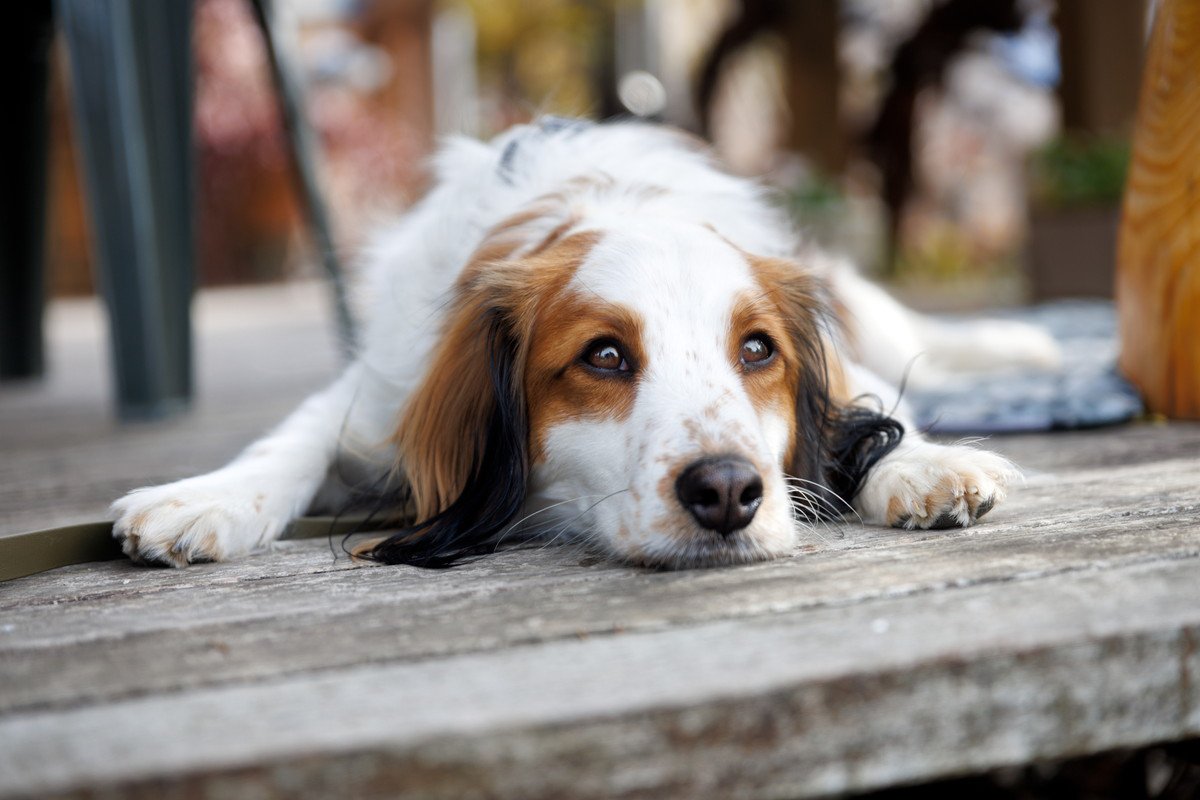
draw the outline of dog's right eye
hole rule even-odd
[[[775,352],[770,339],[764,334],[753,334],[744,341],[741,349],[740,358],[742,364],[747,367],[754,368],[766,365],[771,359]]]
[[[602,340],[592,343],[585,352],[584,359],[586,364],[594,369],[604,372],[625,373],[630,371],[629,363],[618,346],[613,341]]]

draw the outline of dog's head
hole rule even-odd
[[[885,417],[848,410],[839,367],[830,350],[831,318],[820,279],[795,261],[755,257],[735,247],[710,226],[680,221],[579,218],[555,203],[541,203],[494,229],[457,282],[442,337],[397,429],[400,461],[420,523],[374,547],[374,559],[438,567],[489,547],[528,509],[530,527],[582,534],[619,559],[650,565],[693,566],[752,561],[790,553],[795,543],[797,519],[843,514],[866,470],[899,439],[900,426]]]

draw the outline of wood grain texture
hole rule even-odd
[[[730,569],[660,572],[614,566],[583,551],[560,547],[508,551],[447,572],[353,565],[323,540],[287,542],[245,560],[178,570],[138,568],[122,561],[78,566],[0,584],[0,797],[268,798],[273,797],[799,797],[855,791],[1200,734],[1200,424],[1171,423],[988,441],[1027,469],[1028,481],[978,527],[963,531],[891,531],[849,523],[816,527],[788,559]],[[41,387],[0,391],[0,530],[57,513],[93,517],[126,487],[219,464],[333,370],[308,354],[323,333],[299,329],[284,297],[268,294],[279,310],[274,321],[243,312],[201,335],[202,390],[195,417],[167,425],[117,429],[104,418],[102,371],[81,349],[52,338],[54,363],[70,368]]]
[[[446,572],[352,565],[319,541],[290,542],[244,561],[174,570],[138,568],[118,562],[73,567],[0,585],[0,792],[81,796],[103,787],[127,796],[320,797],[336,793],[364,797],[692,797],[720,790],[745,797],[805,796],[850,791],[1200,734],[1200,458],[1195,456],[1200,427],[1180,425],[1068,437],[1023,437],[1006,443],[1044,467],[982,526],[959,532],[891,531],[848,523],[815,529],[792,558],[733,569],[657,572],[615,566],[571,548],[516,549]],[[1141,453],[1115,467],[1112,453]]]
[[[1117,292],[1122,340],[1121,369],[1142,392],[1150,409],[1173,418],[1200,419],[1200,0],[1163,0],[1157,11],[1144,72],[1118,246]]]

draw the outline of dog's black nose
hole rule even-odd
[[[762,477],[751,463],[740,457],[724,456],[697,460],[682,472],[676,482],[677,495],[684,508],[705,528],[727,535],[749,525],[761,503],[763,491]]]

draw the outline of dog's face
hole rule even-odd
[[[461,276],[441,342],[399,425],[396,444],[421,523],[375,548],[378,560],[437,565],[492,545],[526,510],[530,527],[585,536],[622,560],[657,566],[695,566],[759,560],[790,552],[795,541],[797,509],[826,513],[831,505],[830,454],[848,463],[862,461],[861,434],[837,444],[826,347],[825,315],[820,283],[796,263],[754,257],[734,247],[710,227],[688,223],[623,223],[614,227],[579,227],[532,213],[513,219],[494,231]]]
[[[795,527],[784,471],[794,437],[797,362],[790,344],[792,335],[764,275],[755,275],[754,263],[711,230],[696,226],[658,226],[603,232],[575,263],[569,280],[553,290],[532,328],[525,373],[533,495],[543,503],[558,503],[546,528],[570,523],[620,558],[647,564],[692,565],[755,560],[791,551]]]

